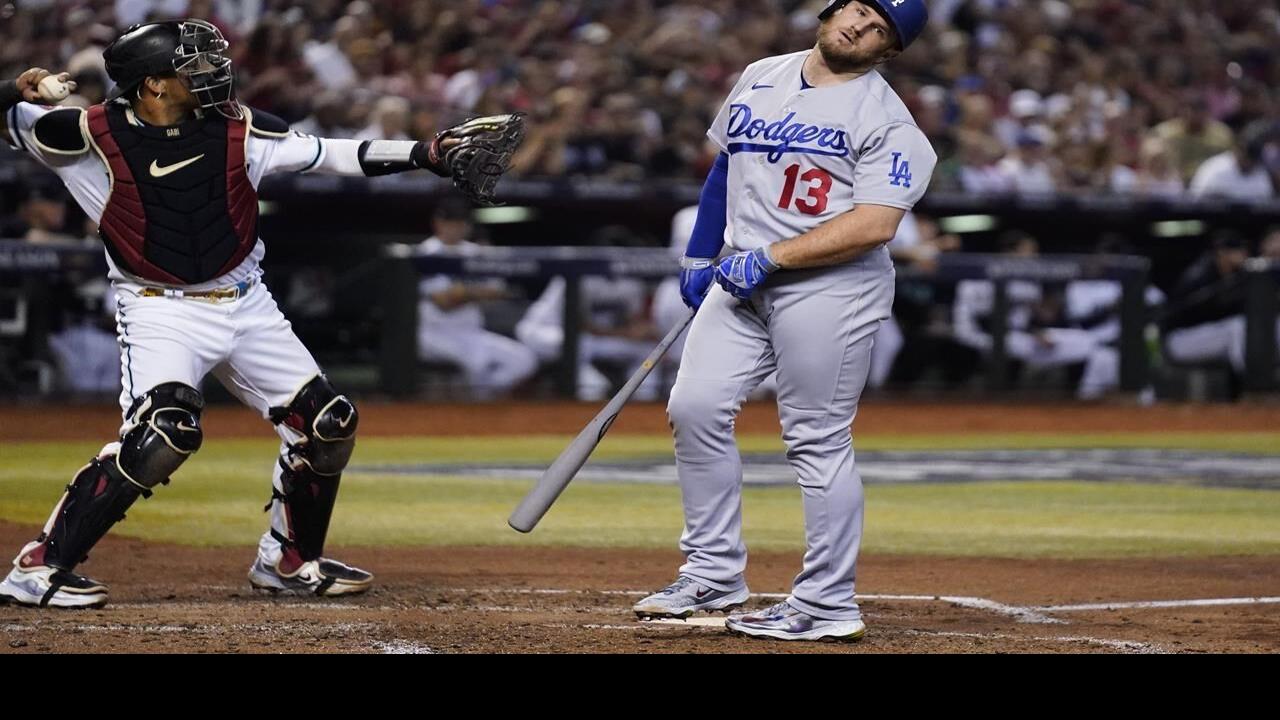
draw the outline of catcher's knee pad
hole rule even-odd
[[[199,391],[182,383],[172,382],[156,386],[136,401],[128,414],[129,429],[121,436],[121,448],[115,460],[120,472],[142,490],[147,490],[163,482],[167,482],[170,476],[187,458],[201,447],[203,436],[199,420],[205,403]]]
[[[338,476],[348,463],[355,444],[355,435],[358,424],[358,414],[354,405],[349,399],[337,392],[323,375],[318,375],[301,388],[287,406],[270,408],[270,418],[276,425],[285,425],[303,437],[289,446],[283,463],[293,469],[303,465],[314,474],[322,476]]]

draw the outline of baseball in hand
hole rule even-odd
[[[67,98],[71,91],[71,86],[64,82],[54,75],[49,75],[41,80],[38,85],[38,92],[42,100],[53,103],[57,103]]]

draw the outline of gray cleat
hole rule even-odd
[[[857,641],[865,635],[866,627],[862,620],[827,620],[813,617],[791,606],[784,600],[762,611],[731,615],[726,621],[726,628],[732,633],[754,637],[784,640],[798,640]]]
[[[749,591],[745,586],[731,591],[719,591],[706,586],[689,577],[680,576],[676,581],[664,589],[645,598],[634,605],[632,609],[640,619],[667,618],[685,619],[700,611],[729,611],[742,606],[749,597]]]

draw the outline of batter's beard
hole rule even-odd
[[[876,65],[879,59],[878,54],[871,54],[844,44],[844,38],[840,36],[840,31],[828,32],[828,23],[824,22],[819,28],[817,35],[817,46],[825,63],[832,72],[839,74],[867,71]]]

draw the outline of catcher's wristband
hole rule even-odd
[[[381,176],[419,169],[427,169],[439,175],[448,176],[447,171],[442,172],[438,167],[428,164],[427,142],[380,140],[372,140],[361,143],[357,153],[360,166],[365,175],[369,177]]]
[[[409,141],[371,140],[360,143],[358,154],[359,165],[366,176],[373,177],[393,174],[417,169],[412,159],[412,153],[415,143]]]
[[[4,80],[0,82],[0,112],[6,112],[13,107],[24,100],[23,92],[17,86],[16,79]]]
[[[451,173],[450,169],[441,152],[440,143],[443,133],[440,133],[429,142],[419,142],[415,144],[412,155],[415,165],[419,168],[428,170],[441,177],[449,177]]]
[[[715,262],[714,258],[701,258],[684,256],[679,259],[679,267],[684,270],[699,270],[706,269],[712,266]]]

